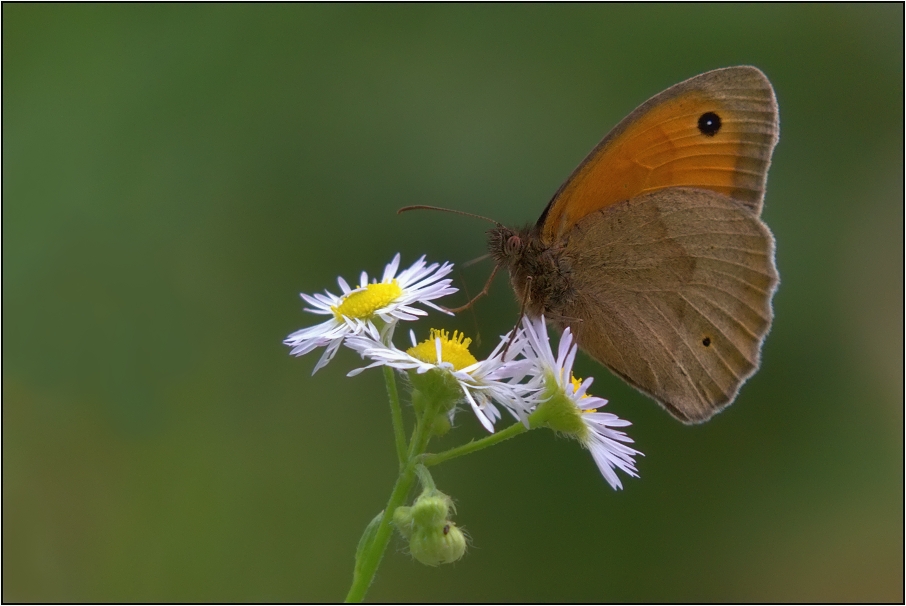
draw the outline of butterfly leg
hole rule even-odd
[[[522,320],[525,315],[526,305],[530,297],[531,287],[533,278],[531,276],[527,276],[525,289],[520,308],[520,313],[515,326],[508,341],[503,350],[502,356],[505,356],[517,333],[519,325],[521,324]]]
[[[488,294],[491,284],[501,265],[497,264],[492,271],[486,283],[481,291],[465,305],[455,308],[443,308],[447,311],[453,313],[457,313],[468,309],[480,298]]]
[[[574,323],[579,323],[584,321],[584,318],[579,318],[567,316],[564,316],[552,313],[548,313],[544,316],[548,319],[557,321],[565,324]]]

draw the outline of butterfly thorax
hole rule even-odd
[[[488,242],[489,252],[498,264],[508,270],[517,299],[525,304],[526,311],[531,315],[559,315],[559,310],[573,302],[576,296],[572,283],[572,263],[562,247],[557,244],[547,245],[542,242],[536,226],[530,226],[522,229],[514,229],[499,227],[488,231]]]

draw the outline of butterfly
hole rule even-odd
[[[740,66],[710,71],[680,83],[649,99],[618,124],[590,153],[554,195],[536,223],[520,230],[499,226],[489,231],[488,248],[498,267],[507,268],[516,295],[528,316],[543,315],[560,329],[569,328],[584,351],[685,423],[702,423],[734,401],[742,384],[759,368],[761,348],[773,320],[771,301],[779,281],[773,235],[760,217],[771,156],[779,135],[778,109],[774,91],[766,76],[756,67]]]

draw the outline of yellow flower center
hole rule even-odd
[[[430,338],[408,349],[407,353],[417,359],[427,363],[433,364],[437,363],[436,339],[440,338],[441,348],[441,360],[450,363],[456,371],[476,363],[476,358],[470,353],[468,348],[472,341],[458,331],[454,331],[452,339],[448,331],[431,328],[430,333]]]
[[[582,382],[579,378],[578,380],[571,372],[570,381],[573,387],[573,393],[575,394],[580,389]],[[591,413],[598,411],[595,409],[584,409],[580,412],[587,413]],[[589,397],[586,392],[580,399],[584,399]]]
[[[361,290],[346,295],[341,301],[339,305],[330,307],[336,319],[341,320],[341,316],[357,319],[366,319],[372,317],[376,311],[386,306],[402,294],[402,290],[397,281],[393,280],[389,283],[372,283],[367,285]]]

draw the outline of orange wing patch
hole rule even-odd
[[[763,89],[736,82],[730,83],[738,86],[713,91],[700,89],[682,90],[697,81],[693,79],[666,91],[645,103],[618,125],[589,155],[557,193],[540,221],[542,239],[547,243],[559,240],[584,216],[615,203],[649,192],[670,187],[691,187],[711,190],[739,200],[759,215],[766,176],[778,129],[776,106],[770,85]]]

